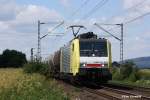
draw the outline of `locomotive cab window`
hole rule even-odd
[[[107,41],[103,40],[105,41],[99,40],[90,40],[88,41],[84,40],[80,40],[80,55],[83,56],[90,56],[103,57],[107,57]]]

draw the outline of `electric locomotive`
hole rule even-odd
[[[67,44],[60,48],[60,50],[56,52],[55,53],[53,57],[51,57],[50,62],[50,67],[52,76],[63,79],[71,80],[84,81],[88,81],[98,83],[104,83],[112,79],[111,68],[112,59],[111,54],[111,43],[106,39],[102,38],[98,38],[97,35],[93,34],[93,32],[89,32],[87,33],[81,34],[72,40]]]

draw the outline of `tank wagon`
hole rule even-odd
[[[102,38],[97,38],[97,35],[93,34],[93,32],[89,32],[77,36],[77,37],[72,40],[67,44],[62,47],[50,58],[49,62],[51,71],[50,71],[53,77],[62,79],[82,81],[88,81],[98,83],[104,83],[112,79],[111,68],[112,59],[111,54],[111,46],[110,42],[106,39]]]

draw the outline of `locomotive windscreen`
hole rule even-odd
[[[107,41],[106,40],[102,40],[98,39],[99,40],[80,40],[80,56],[89,57],[89,56],[100,57],[107,57]]]

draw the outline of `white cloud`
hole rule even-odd
[[[50,9],[43,6],[33,5],[19,5],[13,0],[7,0],[7,3],[6,0],[1,0],[0,3],[1,8],[0,11],[0,38],[0,43],[1,47],[0,52],[7,48],[12,49],[16,49],[25,52],[28,56],[29,58],[30,53],[30,49],[31,47],[35,47],[36,49],[37,39],[37,20],[40,20],[44,22],[49,21],[53,21],[62,19],[62,16],[54,9]],[[41,27],[44,28],[46,27]],[[28,53],[27,51],[28,49]]]
[[[60,0],[61,4],[66,7],[68,7],[70,2],[70,0]]]
[[[45,7],[41,6],[32,5],[28,5],[28,6],[17,14],[16,19],[17,21],[25,23],[32,23],[30,22],[36,21],[40,19],[43,20],[43,19],[46,20],[55,20],[60,19],[61,16],[54,10],[52,8],[51,10]]]
[[[150,1],[148,0],[125,0],[121,1],[123,2],[123,11],[121,12],[124,12],[120,14],[122,15],[114,16],[106,21],[109,23],[122,23],[127,22],[133,19],[146,13],[150,12]]]
[[[148,0],[124,0],[123,3],[124,7],[123,5],[124,9],[129,9],[134,11],[132,12],[137,12],[142,13],[149,12],[150,10],[150,1]],[[133,9],[130,9],[131,8]]]
[[[143,0],[122,0],[124,1],[123,5],[125,9],[129,8],[141,2]]]

